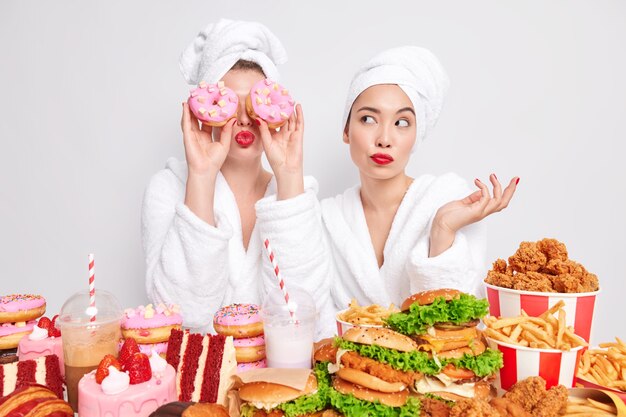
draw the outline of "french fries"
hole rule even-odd
[[[563,417],[579,417],[594,416],[602,417],[617,416],[617,409],[615,405],[604,403],[588,398],[578,398],[570,397],[567,406],[566,411]]]
[[[626,343],[616,336],[616,342],[602,343],[599,345],[601,349],[590,349],[584,352],[581,358],[578,375],[579,377],[595,384],[626,392]]]
[[[360,306],[356,300],[357,299],[352,299],[350,303],[349,308],[345,311],[337,314],[337,318],[342,321],[343,321],[358,325],[384,325],[383,319],[386,319],[391,314],[400,311],[392,304],[387,308],[374,304],[367,306]]]
[[[510,318],[498,318],[491,316],[485,317],[483,320],[486,326],[485,335],[494,339],[507,343],[534,348],[563,350],[568,351],[576,347],[588,345],[584,340],[575,334],[571,326],[566,326],[566,314],[563,301],[560,301],[538,317],[530,317],[522,310],[521,316]],[[611,367],[611,375],[621,374],[621,369]]]

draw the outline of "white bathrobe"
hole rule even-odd
[[[212,316],[220,307],[233,303],[261,303],[267,291],[278,291],[277,282],[263,244],[265,238],[269,239],[287,287],[297,285],[309,292],[317,303],[318,312],[323,312],[319,318],[318,335],[327,334],[323,326],[334,326],[333,318],[323,316],[331,313],[326,306],[332,303],[327,285],[330,275],[327,248],[323,233],[319,203],[316,196],[318,183],[311,177],[305,177],[305,192],[297,197],[280,201],[276,201],[276,183],[273,177],[269,184],[264,198],[256,203],[257,220],[246,251],[243,245],[240,215],[235,198],[221,172],[216,179],[214,206],[216,226],[212,226],[197,217],[184,203],[187,168],[186,163],[170,158],[165,168],[152,177],[144,196],[142,215],[142,237],[147,266],[146,287],[149,298],[155,303],[168,302],[180,304],[184,325],[198,331],[212,331]]]
[[[360,196],[360,185],[353,187],[336,197],[323,200],[321,204],[323,221],[333,254],[334,268],[331,289],[336,310],[346,308],[351,299],[355,298],[361,305],[376,304],[387,306],[392,302],[398,307],[410,294],[429,289],[449,287],[476,294],[481,292],[481,280],[486,269],[484,263],[485,241],[482,226],[475,224],[464,228],[457,232],[453,245],[439,256],[429,258],[429,238],[432,220],[438,208],[450,201],[463,198],[472,193],[463,179],[453,174],[448,174],[438,177],[424,175],[414,180],[403,199],[394,218],[384,249],[384,264],[379,268],[369,233]]]

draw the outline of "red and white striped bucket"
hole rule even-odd
[[[566,315],[566,325],[574,327],[574,332],[588,342],[590,341],[596,298],[600,290],[586,293],[557,293],[524,291],[498,287],[484,282],[486,288],[490,315],[498,317],[515,317],[520,315],[522,309],[530,316],[538,316],[561,300],[565,303],[564,308]]]
[[[563,351],[552,349],[537,349],[518,346],[487,338],[488,343],[490,348],[502,351],[504,364],[498,373],[495,386],[506,391],[517,382],[532,376],[541,376],[546,382],[547,388],[561,384],[568,388],[574,387],[577,369],[583,346],[579,346],[569,351]]]

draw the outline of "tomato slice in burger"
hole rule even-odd
[[[474,372],[470,370],[456,367],[452,364],[447,364],[441,372],[452,378],[463,379],[470,379],[476,376]]]

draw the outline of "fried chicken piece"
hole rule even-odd
[[[547,391],[545,396],[539,400],[533,411],[533,415],[539,417],[555,417],[561,415],[567,406],[568,396],[568,391],[563,385],[559,385],[551,388]]]
[[[495,272],[501,273],[503,274],[507,274],[507,264],[505,260],[503,259],[498,259],[493,263],[492,270]]]
[[[583,292],[590,292],[599,290],[599,283],[598,279],[596,275],[592,273],[587,273],[580,278],[581,286]]]
[[[442,401],[432,398],[425,397],[421,399],[421,406],[420,417],[449,417],[451,412],[452,408]]]
[[[513,289],[529,291],[550,292],[555,292],[552,281],[548,275],[539,273],[537,272],[529,271],[526,273],[521,273],[515,274],[514,279]]]
[[[548,260],[546,256],[539,248],[536,242],[522,242],[515,254],[508,258],[509,265],[514,271],[522,273],[529,271],[538,271],[545,266]]]
[[[508,392],[504,394],[503,398],[510,400],[523,407],[527,411],[532,413],[534,407],[540,398],[544,397],[546,390],[546,381],[540,377],[530,377],[514,384]]]
[[[498,411],[502,417],[534,417],[529,413],[521,406],[511,401],[504,398],[495,398],[491,400],[490,405]]]
[[[525,410],[534,416],[541,417],[555,417],[560,415],[560,411],[566,407],[568,394],[566,388],[561,385],[553,387],[549,390],[546,390],[546,381],[540,377],[530,377],[522,381],[516,383],[503,397],[519,405]]]
[[[589,272],[580,264],[574,261],[570,260],[563,260],[557,259],[550,261],[542,268],[540,272],[547,273],[553,275],[569,274],[578,275],[583,275]]]
[[[554,260],[558,260],[565,261],[568,259],[568,254],[566,246],[561,242],[555,239],[549,238],[545,238],[537,242],[537,247],[540,251],[546,255],[548,261]]]
[[[553,286],[556,291],[560,293],[574,293],[583,292],[581,283],[579,279],[575,276],[568,274],[564,274],[558,275],[552,277]]]
[[[456,402],[450,413],[450,417],[502,417],[498,411],[492,407],[491,407],[489,403],[483,400],[471,399],[461,399]]]
[[[413,386],[415,381],[421,379],[423,375],[419,372],[415,371],[408,371],[404,372],[399,370],[394,369],[390,366],[369,358],[364,357],[353,351],[349,351],[341,356],[341,364],[349,368],[360,370],[388,382],[401,382],[408,386]]]
[[[513,288],[515,281],[515,276],[506,274],[494,271],[488,271],[487,276],[485,280],[486,283],[500,287],[509,288]]]

